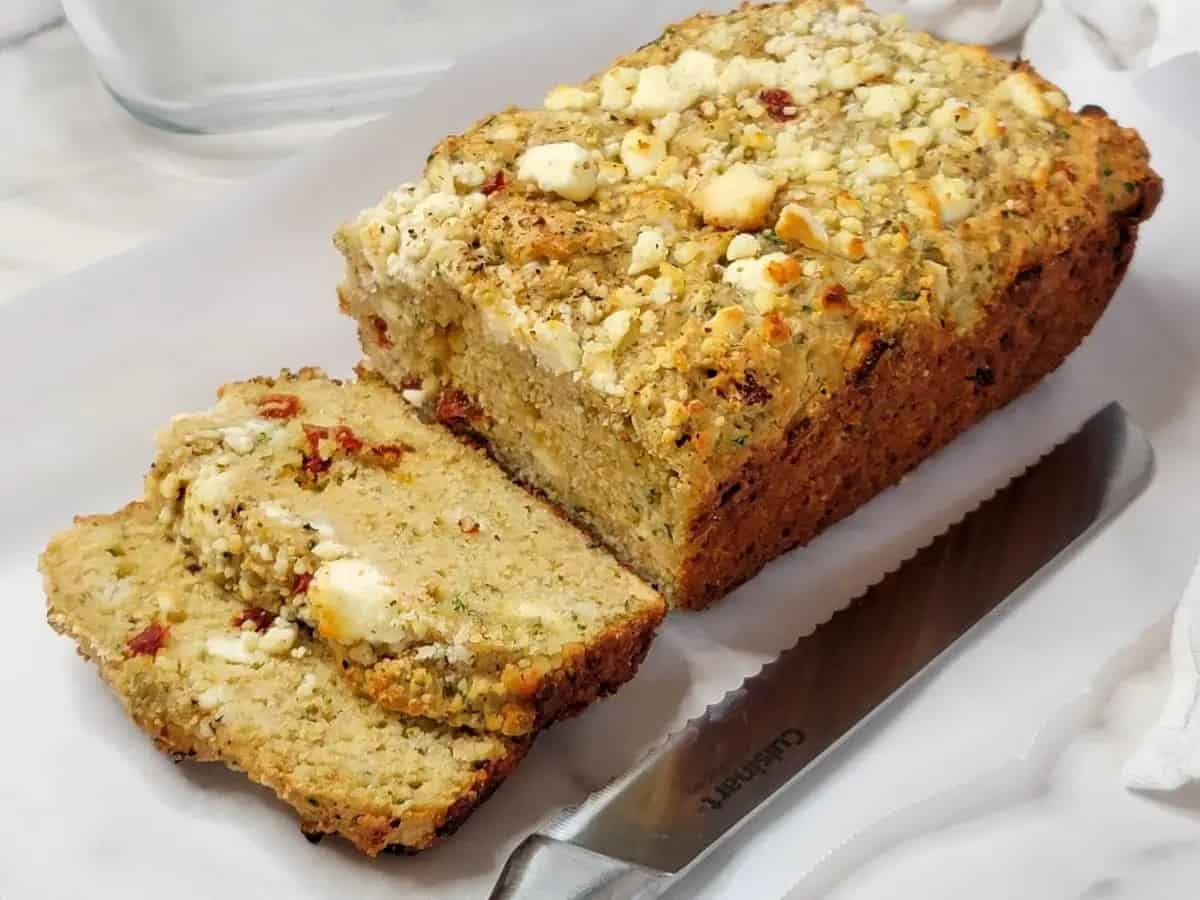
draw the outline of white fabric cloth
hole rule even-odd
[[[1174,790],[1200,777],[1200,564],[1198,564],[1174,617],[1170,642],[1171,685],[1161,716],[1127,764],[1121,774],[1126,787],[1138,790]]]
[[[1198,38],[1184,24],[1185,19],[1193,21],[1197,18],[1193,0],[875,0],[870,5],[881,11],[901,11],[913,23],[942,37],[966,43],[1001,45],[1035,61],[1052,61],[1056,68],[1073,65],[1098,65],[1111,69],[1136,69],[1154,65],[1197,46]]]

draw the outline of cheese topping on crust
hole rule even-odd
[[[588,384],[659,443],[661,454],[737,452],[763,420],[789,417],[810,398],[834,393],[852,376],[863,348],[918,321],[961,332],[979,321],[998,286],[1009,284],[1026,262],[1062,246],[1105,213],[1097,135],[1053,85],[976,47],[945,43],[904,28],[902,17],[875,15],[851,0],[814,0],[745,8],[723,17],[696,16],[580,85],[556,87],[540,109],[512,109],[490,117],[436,148],[421,180],[398,189],[346,228],[368,262],[365,282],[462,298],[496,339],[524,347],[547,371]],[[456,175],[466,163],[486,172],[487,193]],[[606,324],[617,311],[626,317],[616,342]]]

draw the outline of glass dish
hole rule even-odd
[[[300,119],[344,117],[386,111],[450,66],[455,58],[537,27],[551,11],[582,4],[582,0],[548,4],[530,0],[296,0],[285,3],[251,0],[62,0],[65,14],[88,50],[106,87],[125,108],[144,121],[177,131],[218,132],[270,126]]]

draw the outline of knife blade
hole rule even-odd
[[[491,897],[630,898],[654,896],[664,890],[672,876],[690,867],[880,708],[917,675],[1069,548],[1124,508],[1146,487],[1154,465],[1150,443],[1116,403],[1087,420],[1082,428],[816,630],[687,725],[629,771],[541,833],[530,836],[511,855]]]

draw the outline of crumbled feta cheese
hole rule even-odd
[[[677,60],[671,65],[670,76],[673,83],[682,86],[686,86],[700,96],[715,94],[718,88],[718,70],[721,62],[708,52],[692,49],[687,49],[681,53]]]
[[[634,275],[655,269],[667,259],[667,248],[666,241],[661,230],[654,228],[642,228],[632,248],[631,262],[627,274]]]
[[[220,429],[224,444],[239,455],[245,455],[253,450],[256,442],[256,434],[248,428],[235,426]]]
[[[312,548],[313,555],[322,560],[327,560],[338,559],[349,554],[349,549],[344,545],[336,541],[327,539],[319,542]]]
[[[297,528],[303,526],[303,520],[289,510],[276,502],[266,501],[259,504],[258,508],[266,518],[289,527]]]
[[[362,641],[377,643],[397,643],[411,638],[411,632],[404,618],[395,614],[393,607],[399,598],[398,590],[382,571],[367,561],[355,558],[343,558],[324,563],[318,567],[308,587],[309,604],[320,634],[346,646]]]
[[[580,367],[581,350],[578,338],[567,324],[559,320],[549,320],[536,323],[531,330],[531,347],[538,362],[553,374],[574,371]]]
[[[615,67],[607,72],[602,76],[600,86],[601,90],[600,104],[603,109],[614,111],[624,110],[629,104],[633,87],[638,83],[638,70],[628,67]]]
[[[600,341],[589,341],[583,346],[582,367],[587,374],[588,383],[601,392],[615,396],[624,395],[624,389],[617,376],[613,358],[613,348],[607,343]]]
[[[974,199],[970,194],[970,188],[967,182],[960,178],[951,178],[938,174],[931,179],[930,184],[936,198],[941,219],[946,224],[954,224],[969,216],[973,211],[976,204]]]
[[[666,142],[660,136],[648,133],[640,128],[634,128],[626,133],[621,143],[620,158],[630,176],[634,178],[642,178],[652,173],[667,156]]]
[[[740,162],[733,165],[723,173],[708,179],[697,191],[692,199],[708,225],[743,230],[754,230],[762,226],[777,189],[775,183],[764,177],[752,166]]]
[[[588,150],[573,142],[557,142],[532,147],[524,153],[518,163],[517,177],[522,180],[535,182],[541,190],[555,193],[567,199],[577,202],[585,201],[592,195],[597,185],[597,166]]]
[[[282,656],[288,654],[294,646],[298,636],[298,630],[296,625],[281,616],[277,616],[270,626],[260,637],[258,647],[267,653],[276,656]]]
[[[863,114],[871,118],[892,121],[899,121],[901,116],[914,106],[915,98],[913,92],[903,85],[891,84],[869,86],[864,89],[865,95],[863,106]]]
[[[843,91],[850,90],[862,84],[867,78],[867,74],[856,61],[848,61],[832,68],[828,75],[828,81],[831,88],[837,91]]]
[[[686,109],[696,98],[695,93],[685,86],[679,86],[672,83],[670,70],[664,65],[651,65],[641,70],[637,84],[628,107],[632,114],[645,118],[657,118],[670,112]]]
[[[629,331],[634,317],[634,311],[629,309],[623,309],[612,313],[602,323],[601,328],[609,343],[614,349],[618,349],[622,341]]]
[[[977,125],[973,134],[975,141],[983,147],[1003,137],[1006,128],[991,109],[984,109],[979,112]]]
[[[681,115],[677,112],[671,112],[651,123],[654,125],[654,133],[665,141],[670,141],[677,133],[681,124]]]
[[[243,665],[252,665],[264,662],[267,658],[259,648],[259,635],[253,631],[244,631],[234,635],[212,635],[206,639],[205,648],[209,655],[231,663]]]
[[[896,161],[890,156],[881,154],[873,157],[861,168],[861,175],[868,180],[877,180],[895,177],[899,175],[901,170]]]
[[[550,91],[545,98],[544,105],[548,110],[587,110],[599,104],[599,94],[569,85],[559,85]]]
[[[474,654],[466,647],[456,644],[439,644],[427,644],[416,648],[413,654],[414,658],[421,660],[443,660],[452,664],[459,664],[470,662]]]
[[[221,471],[212,464],[205,464],[192,482],[188,493],[189,499],[206,509],[217,509],[235,501],[234,483],[237,478],[232,470]]]
[[[933,229],[941,228],[942,223],[938,200],[930,186],[923,184],[909,185],[906,191],[906,206],[918,219],[923,227]]]
[[[889,136],[889,148],[892,155],[900,167],[906,169],[915,167],[919,160],[921,151],[929,146],[933,140],[933,132],[931,128],[922,126],[908,129]]]
[[[997,87],[996,92],[999,99],[1009,101],[1018,109],[1027,114],[1036,118],[1046,118],[1053,112],[1053,108],[1046,98],[1035,79],[1028,72],[1018,72],[1009,76]]]
[[[804,153],[800,158],[800,162],[803,170],[808,173],[821,172],[831,168],[835,160],[833,154],[825,150],[819,149],[814,149]]]
[[[428,398],[427,392],[422,389],[416,388],[409,388],[401,390],[401,395],[404,400],[414,407],[421,407],[427,402]]]
[[[758,255],[760,248],[758,239],[753,234],[738,233],[730,242],[726,249],[725,255],[727,260],[732,261],[751,258]]]
[[[793,245],[806,247],[817,252],[824,252],[828,246],[828,235],[824,224],[809,210],[796,204],[787,204],[783,209],[775,226],[775,232],[783,240]]]
[[[936,129],[952,129],[965,132],[973,130],[978,117],[973,112],[969,104],[955,98],[949,98],[929,115],[929,124]]]
[[[487,173],[482,165],[477,162],[462,161],[451,165],[450,173],[456,185],[471,188],[476,188],[483,184],[487,178]]]
[[[743,291],[752,294],[762,291],[779,292],[786,289],[800,277],[799,265],[792,257],[780,252],[773,252],[757,258],[743,259],[735,261],[726,266],[723,275],[723,281]]]
[[[723,95],[735,95],[744,90],[765,86],[776,86],[780,76],[780,65],[773,60],[763,59],[748,59],[739,55],[727,61],[718,76],[718,92]]]

